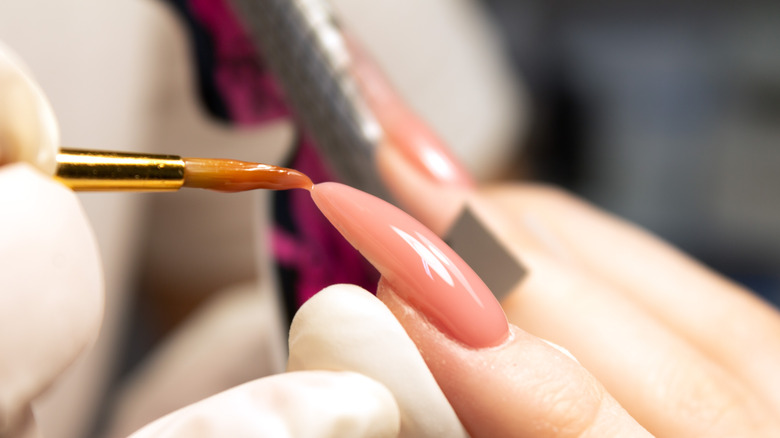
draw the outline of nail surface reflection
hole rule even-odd
[[[358,249],[380,272],[386,281],[398,295],[428,316],[439,329],[455,339],[470,346],[479,348],[500,344],[508,335],[508,326],[502,309],[489,290],[468,265],[431,231],[399,209],[377,198],[350,187],[334,183],[317,184],[312,191],[312,197],[320,209],[350,243]]]

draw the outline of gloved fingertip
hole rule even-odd
[[[53,175],[56,169],[56,155],[60,145],[59,130],[52,107],[39,85],[33,80],[29,70],[17,55],[0,42],[0,87],[4,96],[0,101],[0,165],[19,161],[29,163],[48,175]]]
[[[361,373],[385,385],[393,394],[398,403],[401,413],[401,428],[400,437],[431,436],[464,437],[466,433],[424,362],[417,348],[388,308],[369,292],[355,285],[337,284],[322,290],[303,305],[296,315],[290,330],[288,370],[341,370]]]

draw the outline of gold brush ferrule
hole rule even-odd
[[[57,156],[57,169],[55,177],[64,184],[74,190],[89,191],[171,191],[180,189],[184,182],[185,164],[181,157],[170,155],[154,155],[71,149],[61,149]]]

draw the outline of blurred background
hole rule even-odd
[[[639,224],[773,301],[780,304],[780,5],[776,2],[643,1],[562,1],[488,0],[482,1],[500,36],[518,79],[523,81],[530,97],[530,132],[517,147],[523,176],[562,185],[606,209]]]

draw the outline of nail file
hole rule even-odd
[[[392,202],[375,169],[375,151],[383,134],[380,126],[367,106],[350,71],[352,60],[338,22],[328,3],[320,0],[230,0],[255,45],[270,68],[292,106],[294,114],[314,139],[323,159],[342,182]]]
[[[497,237],[491,232],[473,212],[467,204],[446,235],[445,241],[480,277],[499,301],[505,297],[517,286],[527,273],[525,266],[507,250]]]
[[[383,134],[381,128],[366,104],[350,72],[351,60],[337,20],[327,2],[320,0],[229,0],[247,29],[254,44],[275,75],[292,106],[295,114],[313,137],[323,158],[342,182],[390,202],[394,202],[378,175],[375,164],[375,150]],[[465,208],[450,232],[448,243],[476,272],[500,300],[521,280],[527,270],[510,254],[469,209]]]

